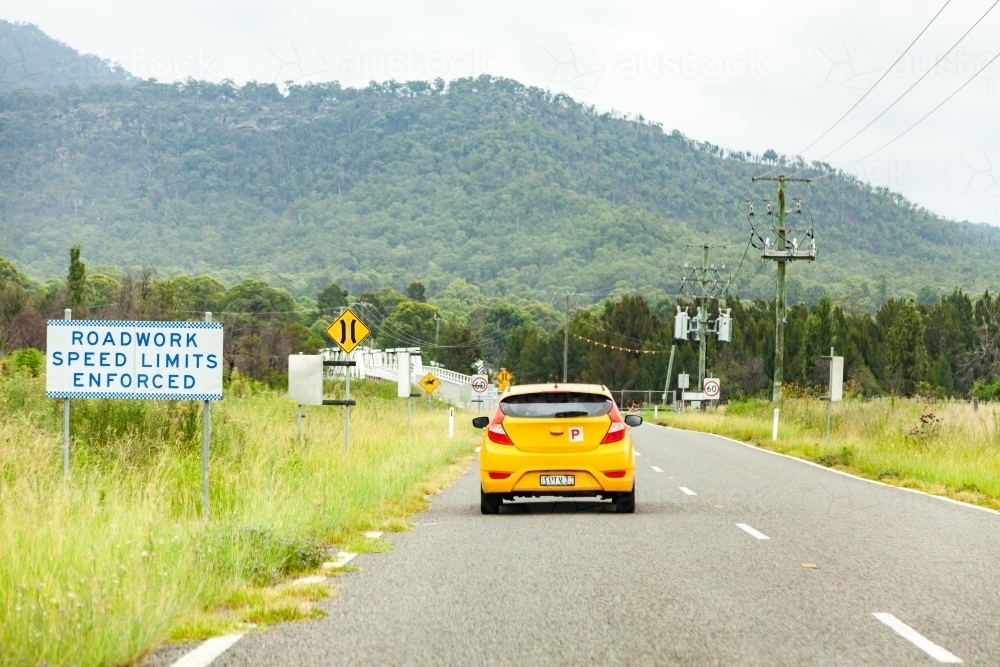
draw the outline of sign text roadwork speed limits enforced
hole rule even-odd
[[[721,386],[719,378],[705,378],[703,384],[703,393],[706,400],[715,400],[719,398],[721,391]]]

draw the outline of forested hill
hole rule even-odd
[[[772,184],[751,186],[750,176],[764,172],[824,176],[812,185],[791,187],[788,197],[805,197],[805,214],[791,218],[793,227],[815,227],[820,259],[792,267],[789,300],[815,300],[825,290],[852,307],[869,308],[893,293],[913,296],[961,288],[977,292],[1000,285],[1000,253],[996,228],[943,220],[889,191],[876,189],[821,165],[790,164],[727,152],[646,123],[595,112],[577,102],[508,80],[484,77],[444,83],[374,84],[362,90],[343,89],[337,83],[293,87],[284,95],[271,85],[155,84],[96,86],[47,94],[23,90],[0,94],[0,251],[39,279],[62,274],[67,245],[81,241],[87,263],[124,267],[151,266],[161,274],[210,272],[228,281],[261,276],[307,294],[333,279],[353,292],[421,278],[432,295],[457,276],[482,285],[489,293],[544,297],[552,290],[598,291],[614,287],[675,293],[683,263],[700,261],[700,252],[687,244],[728,243],[712,257],[729,271],[740,264],[750,232],[744,200],[774,197]],[[745,296],[772,294],[773,266],[760,268],[759,252],[751,249],[735,282]],[[766,237],[770,218],[758,214],[756,223]]]
[[[0,92],[24,88],[52,91],[61,86],[77,86],[84,87],[94,84],[128,83],[137,80],[122,68],[89,54],[81,54],[71,47],[48,36],[35,25],[9,22],[0,19]]]

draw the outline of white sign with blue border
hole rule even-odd
[[[223,328],[222,322],[144,322],[89,320],[49,320],[47,330],[46,394],[52,398],[82,398],[188,400],[222,400]]]

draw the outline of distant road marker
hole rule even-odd
[[[717,504],[713,506],[715,507],[713,508],[719,509],[723,508],[723,505]]]
[[[662,469],[656,466],[652,466],[652,468],[655,472],[662,473],[663,471]]]
[[[899,635],[913,644],[939,662],[957,664],[964,662],[946,649],[934,643],[909,626],[904,623],[890,613],[873,613],[874,617],[887,626]]]
[[[680,491],[681,491],[685,494],[691,496],[696,496],[697,494],[692,490],[687,487],[678,487]]]
[[[183,656],[170,667],[206,667],[243,637],[243,634],[232,634],[206,640],[200,644],[193,650]]]
[[[383,535],[383,531],[368,531],[364,533],[366,538],[373,539],[378,539]]]
[[[746,524],[740,523],[736,523],[735,525],[742,530],[746,532],[752,536],[760,540],[769,540],[770,538],[764,534],[750,526]]]
[[[641,458],[642,454],[638,452],[635,452],[636,457],[637,456],[640,456]]]
[[[804,562],[803,564],[802,562],[802,567],[806,569],[818,569],[816,564],[812,563]]]

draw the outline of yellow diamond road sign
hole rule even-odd
[[[441,384],[441,381],[431,373],[428,373],[420,380],[419,385],[429,394],[433,393]]]
[[[340,317],[327,328],[326,333],[344,352],[349,354],[367,338],[371,331],[350,309],[346,309]]]

